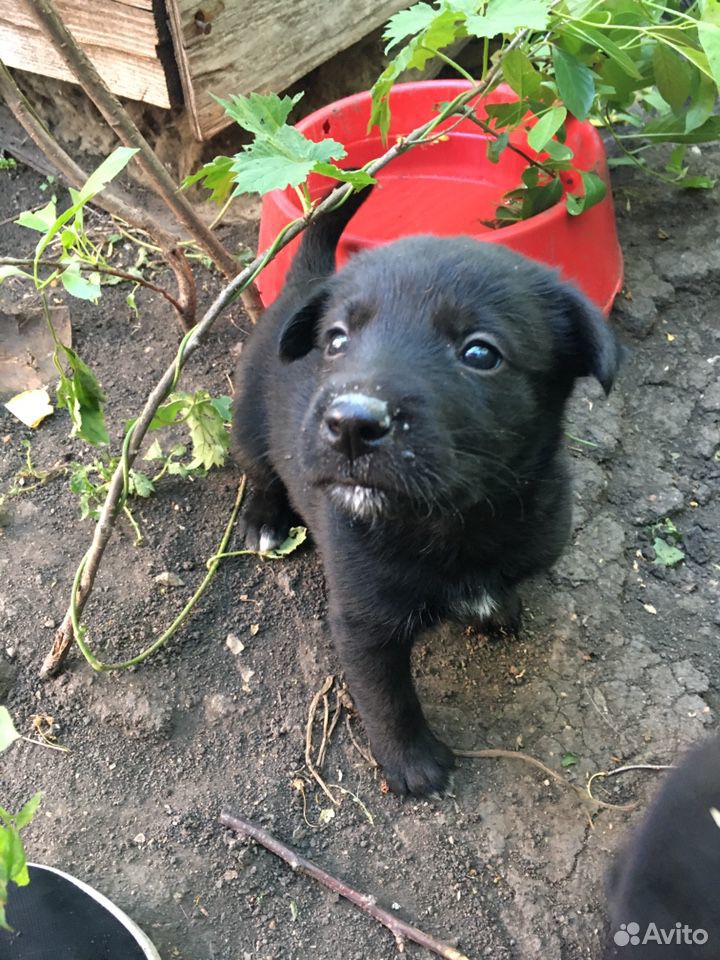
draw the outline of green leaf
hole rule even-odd
[[[234,158],[223,156],[219,156],[212,161],[204,165],[195,173],[185,178],[181,185],[183,189],[197,182],[201,182],[205,188],[211,191],[211,200],[219,204],[225,201],[233,187],[233,179],[232,166],[234,162]]]
[[[290,528],[288,538],[279,546],[272,550],[265,552],[262,556],[271,559],[279,559],[295,551],[307,538],[307,528],[300,526]]]
[[[55,200],[51,200],[45,207],[37,211],[26,211],[20,214],[17,220],[13,221],[18,225],[34,230],[41,233],[45,233],[50,228],[57,218],[56,207]]]
[[[467,34],[462,21],[466,20],[464,13],[451,7],[443,7],[424,31],[420,33],[408,46],[410,53],[409,59],[405,63],[404,58],[400,60],[403,69],[422,69],[428,60],[433,58],[435,50],[441,50]]]
[[[222,395],[212,399],[211,402],[213,406],[220,415],[224,421],[229,423],[231,419],[232,405],[232,398],[226,395]]]
[[[118,147],[111,153],[89,177],[80,190],[80,202],[85,202],[104,189],[127,165],[132,157],[139,152],[139,148]]]
[[[655,563],[659,565],[671,567],[677,566],[685,557],[684,552],[676,546],[668,543],[661,538],[657,537],[653,543],[653,549],[655,553]]]
[[[229,435],[225,427],[225,420],[205,393],[205,398],[196,400],[186,415],[192,442],[192,460],[187,469],[193,470],[199,467],[208,470],[214,466],[223,466],[229,447]]]
[[[701,8],[702,18],[698,26],[698,37],[708,62],[709,67],[716,85],[720,85],[720,0],[701,0]]]
[[[532,187],[525,190],[522,202],[521,219],[528,219],[550,208],[560,200],[562,195],[562,184],[559,177],[554,177],[547,183]]]
[[[4,751],[21,736],[14,726],[10,713],[5,706],[0,706],[0,753]]]
[[[565,107],[557,106],[552,108],[540,118],[530,131],[527,138],[529,146],[538,153],[542,152],[548,142],[560,128],[564,122],[567,116],[567,111]]]
[[[142,458],[146,461],[164,460],[165,456],[158,440],[156,438],[150,446]]]
[[[562,756],[560,761],[563,768],[568,768],[575,765],[579,762],[579,758],[574,753],[570,752],[565,752]]]
[[[60,280],[68,293],[77,298],[94,302],[97,302],[101,294],[100,283],[82,274],[79,260],[75,260],[66,268],[60,276]]]
[[[387,23],[382,37],[387,43],[385,50],[386,54],[408,36],[417,34],[426,29],[437,15],[438,11],[429,4],[421,2],[415,4],[407,10],[402,10],[391,17]]]
[[[542,82],[542,76],[536,69],[526,54],[518,48],[510,50],[502,59],[501,64],[503,77],[510,87],[517,93],[519,98],[523,100],[537,92]]]
[[[679,111],[690,95],[691,79],[690,70],[686,62],[677,53],[662,42],[658,42],[655,46],[652,59],[655,80],[659,93],[674,111]]]
[[[709,142],[720,139],[720,116],[715,115],[710,117],[698,127],[690,131],[686,131],[684,122],[682,118],[678,118],[670,114],[651,120],[640,132],[640,136],[656,142],[695,143]]]
[[[561,143],[557,140],[551,139],[546,144],[544,150],[553,161],[568,161],[572,159],[574,155],[573,150],[565,144]]]
[[[37,792],[21,809],[15,817],[15,824],[18,830],[20,830],[27,826],[33,818],[40,804],[42,797],[42,792]]]
[[[192,400],[186,393],[179,396],[173,395],[158,408],[149,426],[149,430],[153,430],[160,429],[174,423],[179,413],[185,409]],[[126,423],[125,429],[127,430],[133,421]]]
[[[554,47],[553,52],[553,64],[560,97],[570,112],[579,120],[585,120],[590,112],[595,94],[595,83],[592,71],[572,55],[559,47]]]
[[[377,182],[374,177],[362,170],[344,170],[333,164],[318,162],[313,166],[313,172],[325,176],[333,178],[342,182],[350,183],[358,190],[368,186]]]
[[[128,488],[130,494],[146,498],[150,496],[156,490],[152,481],[145,473],[134,469],[129,470],[129,483]]]
[[[632,58],[613,41],[598,29],[585,25],[574,24],[563,24],[560,34],[578,38],[594,50],[601,50],[613,61],[618,65],[627,76],[640,80],[643,76]]]
[[[717,88],[715,83],[697,70],[693,79],[693,85],[690,104],[685,115],[685,132],[690,132],[701,126],[713,114],[717,95]]]
[[[82,219],[77,218],[78,211],[110,182],[127,164],[133,155],[138,152],[137,148],[119,147],[92,173],[79,192],[70,189],[73,204],[55,219],[48,227],[38,243],[35,253],[36,261],[40,258],[43,252],[68,221],[76,218],[76,224],[82,226]]]
[[[63,374],[57,389],[57,398],[58,404],[65,407],[70,414],[73,424],[72,435],[80,437],[93,445],[109,443],[109,438],[105,425],[102,405],[105,401],[105,396],[98,382],[90,369],[71,348],[61,345],[70,366],[72,377]]]
[[[489,0],[486,12],[481,15],[468,16],[465,22],[467,33],[472,36],[492,38],[501,34],[511,34],[521,29],[544,30],[548,24],[550,1],[544,0]]]
[[[11,277],[17,276],[21,276],[27,279],[33,279],[32,275],[12,265],[8,265],[4,266],[0,266],[0,283]]]
[[[686,176],[676,182],[676,186],[689,189],[713,189],[717,181],[710,177],[703,175],[697,175],[695,176]]]
[[[521,100],[508,103],[487,104],[485,108],[488,118],[496,120],[495,126],[513,126],[519,123],[523,118],[527,112],[527,104]]]
[[[567,193],[566,200],[568,213],[572,216],[577,216],[598,203],[606,196],[606,184],[597,174],[587,171],[579,171],[583,188],[583,194],[579,196],[571,193]]]
[[[271,137],[283,128],[291,111],[304,94],[300,92],[293,97],[287,96],[279,97],[275,94],[251,93],[247,96],[233,95],[227,100],[213,97],[225,110],[228,115],[247,131],[261,137]]]
[[[507,146],[509,142],[509,135],[508,131],[503,131],[496,139],[488,138],[486,150],[488,160],[493,163],[498,163],[501,155],[503,151]]]
[[[271,140],[257,139],[236,156],[232,167],[236,186],[233,194],[248,193],[257,193],[261,195],[276,189],[283,189],[288,186],[296,187],[303,182],[318,162],[323,163],[345,156],[345,147],[330,138],[316,143],[304,137],[302,133],[290,127],[283,127]]]

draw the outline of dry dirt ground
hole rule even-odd
[[[272,564],[251,557],[227,561],[189,623],[162,653],[131,673],[95,674],[75,651],[61,677],[44,683],[37,676],[92,530],[62,478],[7,503],[0,538],[0,692],[24,734],[38,713],[54,717],[67,755],[20,742],[0,759],[2,804],[13,808],[41,788],[43,807],[26,834],[29,857],[86,878],[144,925],[166,960],[390,960],[397,952],[389,933],[267,852],[234,837],[216,822],[223,806],[255,819],[310,857],[472,958],[597,958],[605,932],[603,883],[614,850],[640,814],[584,807],[573,792],[519,761],[461,760],[451,799],[403,802],[385,794],[341,722],[334,732],[323,770],[328,782],[350,790],[329,819],[330,802],[307,775],[304,762],[305,722],[312,695],[339,667],[328,635],[322,574],[311,547]],[[665,763],[715,726],[720,690],[720,426],[720,237],[720,192],[681,192],[624,167],[615,178],[615,196],[629,290],[612,317],[631,351],[621,378],[608,402],[594,384],[581,384],[572,402],[567,441],[574,467],[576,526],[573,542],[557,568],[525,589],[527,627],[519,640],[494,641],[448,626],[417,646],[417,680],[431,723],[456,748],[521,747],[582,787],[590,774],[626,763]],[[202,576],[231,509],[238,477],[231,464],[199,481],[162,480],[157,495],[136,508],[147,542],[136,549],[128,525],[120,523],[87,613],[91,641],[107,660],[129,656],[169,622]],[[100,306],[71,302],[75,345],[103,383],[114,442],[176,349],[178,337],[163,303],[140,292],[138,319],[125,307],[125,288],[109,288]],[[36,466],[92,455],[69,435],[67,415],[58,413],[31,434],[0,408],[0,474],[5,491],[22,463],[21,439],[31,439]],[[185,384],[223,394],[245,322],[236,308],[190,365]],[[40,202],[39,176],[22,170],[0,174],[0,220]],[[685,561],[673,569],[654,564],[652,526],[670,517],[681,534]],[[611,802],[650,798],[660,773],[619,775],[596,790]],[[0,228],[0,253],[30,248],[29,234],[7,223]],[[720,174],[720,153],[708,150],[692,159],[697,169]],[[166,570],[179,575],[185,586],[162,588],[153,578]],[[1,296],[17,300],[19,287],[6,283]],[[231,634],[245,647],[236,653],[226,643]],[[0,933],[0,956],[10,957],[8,942]],[[305,784],[307,824],[297,780]],[[207,276],[203,296],[218,282]]]

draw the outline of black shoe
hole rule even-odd
[[[13,929],[12,933],[0,929],[0,960],[160,960],[160,956],[147,936],[116,906],[100,893],[81,881],[56,869],[28,863],[30,883],[22,888],[10,883],[6,913],[8,922]]]

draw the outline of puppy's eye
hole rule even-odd
[[[487,371],[495,369],[502,363],[502,356],[495,346],[485,341],[480,339],[474,339],[467,342],[463,347],[461,353],[461,358],[464,364],[471,367],[476,370]]]
[[[339,328],[335,328],[328,331],[326,341],[326,355],[332,357],[340,354],[345,351],[349,339],[347,333],[343,330]]]

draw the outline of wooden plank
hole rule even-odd
[[[275,92],[282,90],[317,66],[361,39],[407,4],[408,0],[241,0],[207,0],[199,7],[197,0],[167,0],[167,8],[187,106],[193,118],[196,135],[201,139],[208,139],[230,123],[211,95],[245,94],[253,90]]]
[[[96,46],[131,54],[135,53],[142,58],[154,58],[157,34],[152,13],[115,0],[93,0],[92,10],[86,3],[78,3],[71,0],[57,0],[56,5],[66,27],[81,46]],[[18,28],[39,31],[38,22],[24,3],[17,4],[17,0],[0,0],[0,19]]]
[[[57,6],[64,21],[112,91],[118,95],[168,108],[171,104],[165,72],[156,52],[158,38],[150,0],[58,0]],[[0,0],[0,58],[6,65],[42,75],[75,82],[75,78],[40,29],[29,11],[15,0]]]

